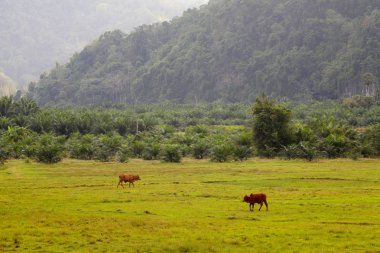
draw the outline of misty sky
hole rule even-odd
[[[48,71],[53,68],[56,62],[63,64],[67,62],[74,53],[79,51],[85,46],[105,32],[111,30],[119,29],[127,33],[140,25],[169,20],[175,16],[180,16],[184,10],[206,4],[209,0],[83,0],[0,0],[0,72],[14,80],[22,86],[26,85],[31,81],[36,80],[42,72]]]

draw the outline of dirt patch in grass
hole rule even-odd
[[[368,226],[379,226],[380,224],[364,222],[320,222],[323,224],[329,224],[346,225],[351,225]]]

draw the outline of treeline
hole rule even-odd
[[[29,96],[42,105],[103,105],[109,103],[119,103],[142,104],[168,100],[175,103],[196,103],[220,100],[227,102],[250,102],[263,93],[276,97],[287,97],[301,100],[308,99],[335,99],[360,94],[371,96],[376,93],[380,94],[379,82],[380,78],[380,2],[375,0],[348,1],[336,0],[291,0],[287,1],[279,0],[211,0],[208,5],[186,11],[182,17],[158,24],[141,26],[128,35],[119,31],[107,32],[81,52],[73,56],[69,63],[57,66],[48,73],[42,74],[39,81],[29,86]]]
[[[358,128],[348,124],[346,110],[360,114],[365,110],[353,109],[351,102],[341,106],[346,109],[340,111],[341,118],[335,118],[326,110],[324,114],[320,115],[319,101],[306,107],[304,104],[290,106],[286,103],[276,103],[265,97],[257,99],[253,105],[215,103],[200,105],[176,105],[170,104],[150,105],[120,108],[39,108],[35,102],[24,98],[16,100],[11,97],[2,97],[0,101],[0,161],[15,158],[31,159],[49,163],[57,162],[65,157],[78,159],[127,162],[131,158],[140,158],[148,160],[162,160],[172,162],[180,162],[182,157],[190,157],[221,162],[233,160],[244,160],[252,156],[273,157],[283,157],[289,159],[299,158],[311,160],[321,157],[329,158],[348,157],[355,159],[362,157],[372,157],[380,155],[380,113],[380,106],[372,105],[365,107],[367,112],[371,111],[378,116],[368,125]],[[325,108],[333,108],[332,104],[325,104]]]
[[[302,158],[310,161],[322,157],[326,158],[349,157],[353,159],[357,159],[361,157],[367,157],[378,156],[380,153],[380,124],[373,125],[361,130],[355,130],[351,127],[338,122],[332,117],[324,116],[311,119],[303,122],[291,122],[291,111],[283,106],[275,103],[267,97],[264,96],[256,99],[256,103],[253,106],[253,132],[254,144],[256,148],[257,155],[270,158],[278,156],[288,159]]]

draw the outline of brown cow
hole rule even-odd
[[[129,188],[131,184],[132,184],[134,188],[134,181],[140,180],[140,179],[139,175],[132,175],[122,174],[120,175],[119,176],[119,182],[117,186],[117,189],[120,184],[124,189],[123,181],[124,183],[128,182],[129,184]]]
[[[245,195],[243,201],[244,202],[246,202],[250,204],[250,211],[253,211],[255,202],[260,204],[259,212],[260,211],[263,205],[263,202],[266,206],[266,211],[268,211],[268,204],[266,199],[266,195],[262,193],[258,193],[260,194],[250,194],[250,196]]]

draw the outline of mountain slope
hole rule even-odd
[[[104,34],[95,42],[85,48],[81,53],[74,55],[69,63],[63,66],[58,65],[49,74],[43,75],[38,82],[30,85],[30,96],[43,105],[62,104],[149,103],[170,100],[174,102],[192,102],[222,100],[230,102],[243,101],[252,101],[257,95],[264,93],[275,96],[297,97],[334,98],[360,93],[365,89],[362,78],[364,74],[371,73],[373,78],[370,89],[374,93],[374,84],[380,77],[380,2],[373,0],[354,1],[326,0],[311,1],[305,0],[211,0],[209,4],[200,8],[186,11],[183,16],[164,23],[140,27],[128,35],[115,31]]]
[[[107,30],[119,29],[129,32],[137,26],[144,24],[166,20],[182,13],[185,9],[205,3],[207,0],[126,0],[67,0],[63,1],[55,0],[0,0],[0,69],[22,86],[33,80],[37,80],[40,73],[53,67],[56,62],[66,62],[74,52],[82,49],[88,43],[98,37]]]

